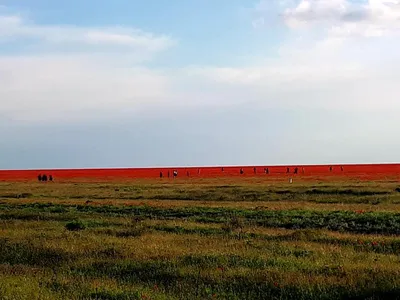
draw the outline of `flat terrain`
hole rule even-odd
[[[33,181],[0,182],[0,299],[350,299],[400,299],[400,184],[396,177],[365,180],[348,177],[344,180],[339,177],[297,178],[290,185],[286,177],[247,177],[229,178],[192,178],[110,181],[98,182],[60,181],[41,183]]]

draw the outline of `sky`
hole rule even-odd
[[[160,1],[115,0],[111,1],[79,0],[0,0],[0,169],[135,167],[168,166],[366,163],[399,162],[400,148],[398,133],[400,126],[400,0],[182,0]]]

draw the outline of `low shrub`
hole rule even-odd
[[[87,227],[86,226],[83,222],[79,220],[74,220],[76,221],[68,222],[65,226],[65,228],[70,231],[76,231],[83,230]]]

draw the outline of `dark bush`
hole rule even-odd
[[[83,230],[87,227],[86,226],[82,221],[78,220],[79,221],[74,221],[70,222],[65,225],[65,228],[70,231],[76,231]]]

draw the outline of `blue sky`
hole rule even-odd
[[[395,137],[399,127],[400,102],[397,96],[400,61],[398,36],[400,32],[400,3],[395,0],[272,0],[242,1],[236,0],[108,1],[0,0],[0,136],[3,144],[0,150],[0,168],[132,167],[136,166],[272,164],[393,162],[399,161],[400,146]]]
[[[170,36],[179,42],[179,46],[165,55],[163,60],[156,62],[165,66],[184,66],[188,64],[208,64],[219,65],[236,61],[239,55],[248,57],[264,55],[268,52],[272,54],[274,46],[282,39],[285,29],[281,27],[269,32],[267,39],[264,32],[252,30],[252,10],[257,3],[256,1],[223,0],[219,1],[204,0],[188,1],[131,1],[126,0],[108,1],[34,1],[3,1],[9,10],[21,13],[34,20],[35,24],[46,25],[62,24],[66,25],[88,27],[119,26],[137,28],[151,33]]]

